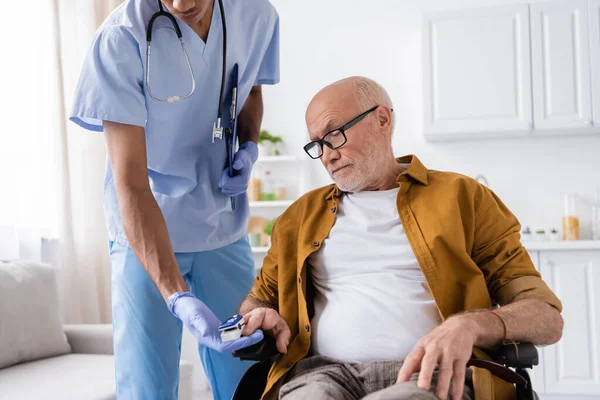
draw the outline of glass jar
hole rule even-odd
[[[248,235],[250,246],[255,247],[260,247],[261,245],[261,235],[262,234],[258,233],[249,232]]]
[[[251,201],[259,201],[261,198],[261,182],[260,178],[259,178],[253,174],[249,180],[247,194],[248,192],[248,200]]]
[[[563,236],[564,240],[580,240],[580,222],[579,217],[577,213],[576,206],[576,202],[577,198],[574,194],[570,193],[566,193],[564,196],[564,212],[562,220]]]
[[[275,187],[275,193],[274,191],[275,200],[281,201],[287,199],[287,192],[286,188],[283,184],[278,182]]]
[[[263,177],[261,181],[261,192],[260,201],[271,201],[275,200],[275,183],[273,179],[269,170],[266,170]]]

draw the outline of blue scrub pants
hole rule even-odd
[[[129,246],[111,241],[109,245],[112,268],[112,306],[117,395],[118,400],[177,400],[178,390],[180,353],[182,336],[182,322],[169,311],[164,300]],[[176,253],[176,258],[182,274],[191,291],[211,309],[221,321],[236,313],[240,304],[249,292],[254,280],[252,252],[246,237],[228,246],[216,250],[191,253]],[[239,381],[251,364],[234,358],[230,353],[224,354],[199,346],[199,354],[215,400],[230,400]]]

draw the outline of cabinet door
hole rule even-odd
[[[589,130],[592,126],[590,60],[588,13],[589,8],[586,0],[562,0],[549,2],[531,4],[531,28],[534,128],[533,134],[541,133],[545,134],[555,132],[564,133],[564,129],[585,128]]]
[[[562,338],[557,344],[543,348],[545,394],[600,395],[599,349],[600,333],[599,319],[600,299],[597,289],[600,285],[600,251],[541,251],[540,256],[540,268],[544,279],[563,303],[563,316],[565,324]]]
[[[423,25],[424,133],[427,139],[446,139],[464,137],[507,136],[526,135],[531,129],[532,119],[531,96],[531,74],[528,5],[511,5],[475,9],[433,12],[425,15]]]
[[[590,0],[590,33],[591,65],[592,93],[593,117],[594,127],[600,128],[600,0]]]

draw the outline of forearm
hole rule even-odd
[[[504,334],[504,330],[501,318],[506,326],[506,339],[517,342],[526,342],[541,345],[553,344],[560,340],[564,323],[559,311],[545,302],[535,299],[525,299],[500,307],[494,311],[500,318],[486,310],[478,310],[458,315],[471,325],[475,338],[475,346],[483,348],[491,348],[501,343]]]
[[[244,315],[257,308],[271,308],[275,309],[275,307],[271,304],[254,296],[253,294],[249,294],[242,303],[239,309],[239,314]]]
[[[143,266],[165,300],[172,294],[189,290],[180,272],[172,247],[165,221],[161,211],[149,187],[145,189],[135,189],[123,188],[118,195],[118,200],[124,229],[130,245],[139,261]]]
[[[245,103],[238,116],[238,135],[240,144],[249,141],[257,143],[263,116],[263,109],[262,92],[260,86],[256,86],[251,89],[251,91]]]

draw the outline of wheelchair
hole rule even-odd
[[[530,377],[527,371],[539,363],[537,348],[529,343],[508,343],[502,345],[494,351],[487,352],[494,361],[471,359],[467,365],[488,369],[493,374],[506,381],[515,385],[516,391],[516,400],[539,400],[537,394],[533,391]],[[276,347],[274,338],[266,333],[263,341],[233,353],[233,356],[242,360],[257,361],[248,370],[242,378],[233,395],[232,400],[260,400],[267,383],[267,376],[273,361],[279,354]]]

